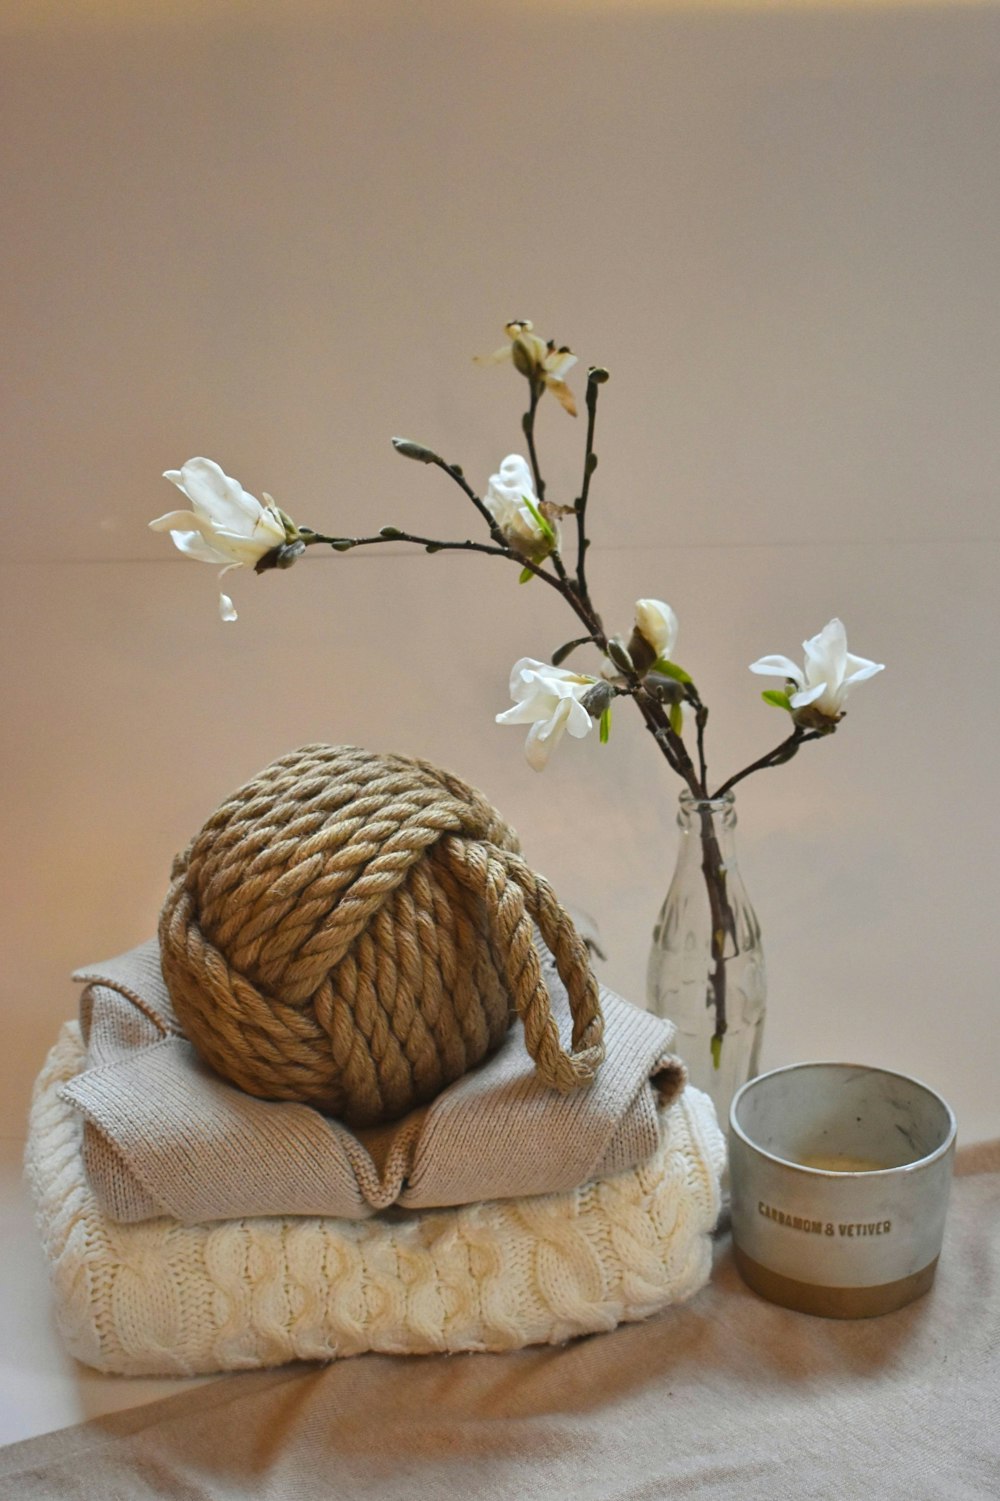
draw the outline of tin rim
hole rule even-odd
[[[818,1060],[785,1065],[755,1076],[741,1087],[731,1102],[729,1114],[729,1129],[744,1145],[763,1158],[792,1170],[817,1177],[841,1181],[853,1178],[871,1178],[908,1173],[927,1167],[945,1156],[954,1146],[957,1134],[957,1120],[949,1104],[935,1089],[913,1076],[876,1065]],[[759,1145],[739,1124],[736,1114],[739,1105],[745,1095],[768,1080],[783,1074],[809,1069],[840,1069],[862,1071],[897,1079],[922,1090],[940,1105],[944,1112],[948,1125],[945,1139],[934,1151],[910,1162],[884,1168],[852,1171],[843,1171],[811,1167],[781,1156]]]

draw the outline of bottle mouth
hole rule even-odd
[[[679,795],[679,802],[682,809],[691,812],[697,812],[708,811],[714,813],[721,813],[731,810],[735,804],[735,792],[730,790],[717,797],[699,798],[689,788],[684,788]]]

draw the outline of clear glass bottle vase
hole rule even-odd
[[[735,856],[736,816],[732,791],[714,799],[699,800],[687,788],[680,794],[678,820],[680,839],[675,871],[653,933],[647,976],[647,1006],[653,1013],[671,1019],[679,1029],[675,1048],[687,1066],[691,1082],[711,1096],[723,1128],[727,1127],[730,1102],[739,1087],[758,1072],[765,1012],[766,978],[759,924],[740,877]]]

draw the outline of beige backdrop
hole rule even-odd
[[[675,786],[641,728],[619,712],[611,746],[566,741],[543,777],[527,769],[519,732],[494,726],[515,657],[546,654],[574,631],[555,597],[490,559],[411,556],[405,549],[309,558],[289,574],[234,578],[239,624],[218,622],[213,571],[182,559],[145,524],[177,498],[159,472],[203,452],[316,528],[360,532],[387,523],[461,535],[475,518],[440,474],[396,459],[387,440],[396,431],[438,447],[480,486],[518,441],[522,386],[510,370],[472,369],[516,314],[613,371],[602,401],[592,513],[594,591],[607,619],[626,626],[637,595],[668,598],[682,619],[678,652],[712,705],[710,762],[721,775],[764,751],[782,727],[745,665],[764,652],[788,652],[839,612],[855,649],[889,666],[854,696],[842,732],[740,792],[742,866],[765,932],[771,984],[765,1063],[843,1056],[917,1073],[952,1100],[966,1141],[996,1134],[997,741],[997,295],[1000,15],[993,6],[717,8],[613,3],[342,4],[12,5],[2,32],[7,401],[3,558],[4,862],[0,1135],[20,1136],[30,1080],[74,999],[68,970],[136,943],[152,930],[172,855],[225,793],[281,750],[311,739],[350,741],[439,759],[484,788],[519,829],[529,858],[605,929],[608,983],[641,999],[648,934],[673,863]],[[547,399],[539,434],[552,495],[574,495],[584,432]]]

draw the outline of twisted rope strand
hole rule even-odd
[[[163,969],[179,1022],[210,1065],[250,1094],[306,1101],[359,1126],[394,1119],[429,1099],[497,1048],[515,1014],[523,1019],[526,1044],[543,1082],[563,1092],[590,1082],[603,1056],[603,1019],[586,949],[549,886],[522,861],[517,836],[478,791],[429,763],[347,747],[312,745],[281,758],[223,802],[177,861],[159,925]],[[569,1052],[560,1041],[534,943],[537,923],[568,993],[574,1026]]]

